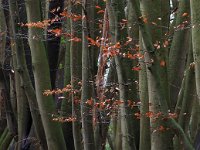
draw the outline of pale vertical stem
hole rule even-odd
[[[144,150],[151,149],[151,145],[150,128],[150,120],[148,116],[149,115],[145,115],[149,112],[149,102],[148,87],[147,74],[145,62],[143,58],[142,58],[138,60],[140,61],[139,62],[141,69],[139,73],[139,90],[141,105],[140,112],[141,116],[140,121],[140,150]],[[140,39],[140,48],[141,48],[140,52],[143,56],[144,54],[144,50],[143,43],[142,39]],[[140,37],[141,38],[141,34]]]
[[[51,89],[50,79],[49,66],[45,49],[44,44],[44,43],[39,39],[43,37],[42,30],[34,27],[29,27],[28,32],[29,30],[29,43],[31,51],[32,57],[33,70],[35,81],[36,96],[37,98],[39,109],[41,114],[42,122],[44,126],[45,133],[48,147],[49,150],[66,150],[66,146],[65,143],[64,138],[60,124],[51,120],[51,114],[55,112],[56,111],[55,106],[55,104],[52,96],[45,96],[44,97],[43,92],[48,89]],[[27,15],[27,19],[29,23],[32,22],[36,22],[41,21],[41,16],[40,1],[38,0],[26,0],[25,3]],[[32,6],[34,5],[35,7]]]

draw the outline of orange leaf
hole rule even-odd
[[[135,113],[134,116],[136,116],[137,119],[140,119],[141,115],[139,112]]]
[[[48,31],[55,34],[55,36],[60,36],[62,32],[62,30],[58,28],[54,29]]]
[[[187,13],[183,13],[182,16],[183,17],[187,16],[189,14]]]
[[[73,19],[72,17],[73,21],[77,21],[82,19],[82,16],[80,15],[73,15]]]
[[[125,102],[121,100],[118,100],[116,101],[117,105],[123,104]]]
[[[124,45],[126,46],[127,45],[132,41],[132,38],[131,37],[127,37],[127,39],[128,39]]]
[[[165,130],[164,126],[161,125],[158,129],[160,131],[164,131]]]
[[[172,118],[177,118],[179,116],[175,113],[169,113],[169,117]]]
[[[77,37],[75,37],[73,38],[68,41],[80,42],[81,42],[81,39]]]
[[[164,47],[167,47],[169,45],[169,41],[167,40],[165,40],[163,44]]]
[[[125,19],[122,19],[121,22],[123,23],[127,23],[129,21]]]
[[[61,16],[66,17],[70,17],[70,16],[67,11],[64,11],[60,13]]]
[[[97,9],[101,9],[101,7],[97,5],[94,7]]]
[[[145,115],[150,118],[152,118],[154,115],[155,114],[151,111],[150,111],[145,114]]]
[[[160,61],[160,66],[163,67],[166,65],[166,62],[163,60]]]
[[[121,47],[120,42],[117,42],[114,46],[114,48],[120,49]]]
[[[100,10],[96,13],[99,14],[106,12],[103,10]]]
[[[143,22],[146,23],[148,23],[148,19],[147,18],[143,18]]]
[[[128,106],[131,107],[132,103],[132,101],[130,100],[128,100]]]
[[[141,67],[137,66],[135,67],[133,67],[132,70],[136,71],[140,71],[141,69]]]
[[[96,42],[96,41],[89,37],[86,37],[90,43],[91,45],[95,45],[99,47],[100,47],[100,43]]]
[[[93,102],[92,98],[90,99],[88,99],[85,103],[91,106],[92,104],[93,106]]]

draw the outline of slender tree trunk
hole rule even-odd
[[[63,36],[62,38],[61,36],[61,43],[64,47],[65,51],[64,62],[65,62],[64,67],[64,85],[62,86],[66,87],[66,86],[71,84],[71,73],[72,65],[71,67],[70,48],[70,43],[71,45],[70,37],[66,36],[67,37]],[[67,148],[72,150],[76,149],[76,135],[73,130],[73,126],[74,122],[64,122],[62,126],[66,143]],[[66,99],[63,99],[62,102],[61,110],[63,117],[73,117],[72,111],[72,99],[73,99],[71,91],[64,94],[64,95]],[[63,26],[63,33],[71,34],[71,25],[70,18],[67,18],[66,16]],[[70,3],[72,2],[65,1],[64,7],[67,9],[63,10],[69,13],[71,9]],[[72,115],[72,116],[69,116],[69,114]],[[77,145],[80,146],[81,146],[81,144]],[[79,130],[75,130],[75,132],[77,131]],[[64,40],[64,44],[63,42]]]
[[[94,134],[92,122],[92,114],[91,112],[92,108],[87,103],[86,105],[86,101],[92,97],[91,92],[92,87],[91,86],[90,79],[91,81],[89,69],[90,68],[89,63],[89,54],[88,41],[86,37],[87,36],[89,35],[88,29],[87,22],[88,17],[87,10],[89,6],[89,1],[87,0],[83,0],[82,3],[83,8],[82,9],[82,15],[86,17],[82,20],[82,86],[81,105],[81,110],[82,126],[82,130],[84,149],[87,150],[91,150],[95,149],[94,136]]]
[[[4,13],[3,4],[2,6],[3,1],[2,3],[3,0],[1,0],[0,3],[0,31],[1,35],[0,44],[1,42],[0,47],[0,61],[1,59],[0,64],[1,68],[4,62],[3,62],[5,55],[5,51],[6,41],[7,31],[6,33],[7,29],[6,22]]]
[[[72,95],[72,116],[76,118],[77,120],[73,122],[73,131],[75,148],[76,150],[80,150],[84,147],[82,147],[81,138],[81,125],[79,122],[80,119],[81,121],[80,114],[80,107],[79,102],[76,101],[81,99],[81,93],[75,91],[79,91],[80,87],[79,83],[81,82],[82,77],[81,73],[82,67],[81,61],[82,59],[81,42],[79,42],[71,41],[70,46],[70,62],[71,80],[72,90],[74,91]],[[82,23],[82,21],[73,21],[73,19],[70,19],[71,36],[72,34],[73,36],[74,37],[81,38],[82,34],[78,31],[81,31],[81,28],[76,26],[83,24]],[[82,9],[80,5],[72,5],[71,8],[71,13],[79,15],[82,13]]]
[[[52,98],[52,96],[44,96],[43,93],[46,90],[51,89],[49,69],[47,57],[45,50],[44,43],[39,39],[43,37],[42,32],[42,30],[34,27],[29,27],[29,42],[31,50],[32,56],[33,71],[35,79],[36,96],[37,98],[39,109],[41,114],[42,122],[44,126],[45,133],[48,147],[49,150],[64,150],[67,148],[66,147],[63,135],[60,124],[51,120],[51,114],[56,112],[54,111],[56,111],[54,102]],[[27,14],[28,23],[41,21],[41,16],[40,5],[38,0],[29,0],[25,2]],[[31,6],[35,6],[34,8]]]
[[[151,145],[150,128],[150,120],[148,116],[145,114],[148,114],[149,110],[149,104],[148,87],[147,75],[146,68],[145,60],[141,58],[140,60],[139,58],[140,68],[141,66],[141,71],[139,73],[139,91],[141,104],[140,115],[141,113],[140,124],[140,150],[144,150],[151,149]],[[142,50],[144,49],[143,45],[143,41],[141,40],[140,39],[141,54],[144,55],[144,51]]]
[[[36,113],[36,109],[38,109],[38,106],[35,94],[35,91],[32,85],[28,70],[26,64],[24,47],[22,39],[17,38],[16,34],[20,34],[22,32],[19,26],[18,28],[16,22],[20,22],[18,8],[18,4],[17,2],[13,3],[13,1],[9,1],[11,14],[16,14],[11,16],[12,28],[14,44],[13,43],[13,48],[15,51],[16,55],[14,56],[16,60],[16,65],[15,72],[18,76],[16,82],[20,82],[17,89],[23,88],[21,89],[23,90],[28,103],[25,107],[24,109],[28,109],[30,107],[31,114],[36,133],[38,139],[41,143],[43,149],[47,149],[46,141],[45,137],[44,130],[41,119],[41,117],[37,111]],[[26,122],[32,118],[28,118],[24,117],[29,114],[27,112],[25,116],[22,115],[20,119],[18,117],[19,122],[18,125],[22,124],[22,129],[26,131],[31,125],[29,121],[29,125],[23,122],[22,119],[26,119]],[[21,98],[23,94],[17,93],[18,97],[18,100],[19,98],[21,103]],[[24,105],[18,105],[18,108],[22,107]],[[29,135],[24,135],[23,139],[24,138],[28,136]],[[23,109],[18,109],[19,111],[23,111]],[[26,132],[22,133],[25,134],[25,133]]]
[[[200,1],[196,0],[192,0],[190,1],[191,3],[191,17],[192,27],[193,25],[192,30],[192,38],[193,48],[193,52],[195,67],[195,75],[196,83],[197,93],[199,101],[200,103],[200,60],[199,62],[200,58],[200,36],[199,38],[200,30],[199,26],[200,22],[200,14],[199,16],[200,11],[199,7],[200,5]]]
[[[184,80],[185,80],[184,87],[183,95],[182,99],[182,103],[180,111],[178,114],[178,122],[188,136],[189,124],[189,123],[191,115],[194,98],[194,97],[196,90],[195,83],[195,79],[194,66],[192,62],[193,62],[193,58],[192,45],[191,41],[189,42],[190,46],[189,53],[187,58],[187,62]],[[174,144],[175,142],[174,149],[178,150],[179,149],[183,149],[183,143],[179,142],[181,140],[177,138],[174,138]]]
[[[146,62],[148,62],[146,65],[147,70],[149,94],[150,102],[153,102],[151,108],[156,114],[155,110],[159,111],[160,110],[162,114],[162,116],[167,116],[168,114],[167,102],[165,96],[164,98],[163,89],[160,81],[160,76],[159,72],[161,66],[158,57],[157,59],[156,51],[153,46],[151,39],[150,31],[148,29],[143,17],[141,19],[141,12],[139,8],[139,5],[137,0],[131,0],[130,2],[135,9],[139,24],[140,30],[144,43],[144,45],[147,51],[145,55],[144,56]],[[173,147],[169,145],[170,135],[166,135],[170,133],[165,133],[165,134],[157,132],[153,132],[152,135],[152,149],[163,149],[163,148],[167,149],[171,149]],[[158,125],[164,125],[168,126],[177,130],[177,135],[180,135],[187,149],[193,149],[193,148],[187,137],[182,129],[179,124],[178,125],[174,119],[169,117],[165,123],[161,124],[160,124],[161,122],[158,124],[158,119],[156,123],[157,124],[153,124],[153,128],[154,128]]]
[[[128,75],[132,74],[128,71],[130,71],[132,67],[131,65],[133,65],[132,60],[127,60],[123,58],[120,56],[116,56],[114,57],[115,61],[117,74],[119,86],[119,99],[124,103],[120,104],[119,111],[119,116],[121,127],[122,148],[123,150],[136,149],[135,141],[134,136],[130,127],[131,125],[131,121],[128,121],[129,119],[128,113],[130,112],[127,107],[127,102],[128,98],[134,98],[129,95],[131,95],[128,91],[128,89],[134,89],[129,87],[128,83],[129,81],[131,82],[132,81],[130,76]],[[119,28],[118,26],[118,22],[120,22],[125,17],[123,7],[124,9],[125,5],[124,1],[119,1],[115,0],[117,1],[107,1],[107,5],[109,20],[109,24],[111,36],[111,41],[112,45],[116,45],[118,42],[121,44],[119,41],[123,41],[124,37],[125,39],[127,35],[126,33],[128,33],[122,29],[121,33]],[[125,50],[121,52],[126,52]]]
[[[0,42],[0,68],[1,66],[0,73],[0,91],[4,89],[5,89],[4,72],[3,72],[5,57],[6,41],[7,31],[6,33],[7,29],[6,22],[4,13],[3,4],[2,0],[0,2],[0,31],[1,35]],[[3,119],[3,118],[5,115],[5,108],[3,107],[3,103],[4,103],[2,98],[1,97],[0,104],[0,126],[3,126],[0,129],[0,134],[2,133],[6,125],[6,118]]]
[[[165,54],[166,49],[164,49],[161,45],[161,49],[156,50],[153,46],[152,48],[152,52],[147,52],[150,50],[145,43],[145,41],[143,33],[142,32],[144,44],[144,54],[147,70],[148,91],[149,93],[149,100],[152,106],[150,107],[150,111],[151,111],[156,114],[160,112],[166,115],[167,113],[169,103],[168,102],[168,80],[166,74],[166,65],[161,66],[160,67],[160,62],[162,61],[166,64],[166,52]],[[152,46],[158,41],[158,45],[160,44],[159,43],[162,38],[162,29],[156,27],[158,26],[151,25],[151,22],[156,22],[157,18],[161,15],[161,7],[163,2],[159,1],[154,1],[154,2],[142,0],[140,4],[141,8],[142,15],[148,20],[146,27],[146,31],[147,30],[152,34],[147,37],[145,37],[146,39],[150,41]],[[166,126],[160,117],[156,122],[151,116],[151,125],[152,129],[151,140],[151,148],[154,149],[172,149],[172,138],[169,132],[162,133],[156,130],[161,126]],[[158,23],[158,25],[162,25],[162,23]],[[153,11],[150,9],[154,7]],[[151,60],[153,60],[153,62],[151,65]]]
[[[20,76],[18,70],[19,65],[18,64],[16,55],[14,55],[13,58],[14,72],[15,80],[15,84],[17,103],[17,113],[18,131],[18,148],[19,150],[21,149],[23,145],[23,141],[26,136],[27,136],[30,129],[29,120],[31,119],[28,102],[25,93],[24,89],[22,87],[20,80]],[[10,22],[11,26],[10,30],[11,42],[11,48],[13,53],[16,54],[18,46],[20,49],[22,45],[19,45],[23,43],[17,43],[15,39],[16,39],[15,25],[14,23],[16,19],[17,21],[16,16],[18,15],[16,7],[17,4],[16,1],[9,1],[9,6],[11,17]]]
[[[199,26],[200,22],[200,17],[199,15],[200,11],[199,7],[200,3],[200,1],[196,0],[192,0],[189,2],[191,2],[190,6],[191,14],[192,32],[192,36],[193,52],[195,68],[195,77],[196,87],[197,93],[198,103],[200,103],[200,60],[200,36],[199,38],[200,30]],[[198,131],[195,141],[195,147],[198,146],[199,146],[199,134],[200,132]]]
[[[188,17],[190,13],[190,1],[186,0],[181,0],[179,3],[179,7],[178,12],[176,17],[175,30],[172,43],[170,48],[169,59],[169,67],[168,69],[170,93],[170,100],[172,104],[172,107],[170,108],[174,109],[175,105],[176,104],[179,90],[177,87],[180,87],[182,79],[183,79],[183,75],[186,63],[186,55],[188,52],[189,46],[188,42],[190,39],[190,33],[189,29],[184,29],[184,30],[180,28],[180,24],[184,26],[184,28],[189,24],[183,22],[186,21],[189,23]],[[189,14],[187,16],[183,16],[184,12],[185,13]]]

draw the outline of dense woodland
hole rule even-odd
[[[0,150],[195,150],[200,150],[200,0],[0,0]]]

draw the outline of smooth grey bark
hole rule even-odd
[[[196,0],[192,0],[190,1],[191,3],[190,7],[191,11],[191,15],[192,29],[192,40],[193,48],[193,52],[195,67],[195,75],[196,85],[197,93],[199,101],[200,103],[200,68],[199,70],[200,66],[200,36],[199,38],[200,30],[199,26],[200,22],[200,14],[199,16],[200,11],[199,7],[200,5],[200,1]]]
[[[73,91],[79,91],[80,87],[79,83],[81,82],[82,76],[81,72],[82,68],[81,59],[82,61],[82,52],[81,50],[82,46],[81,44],[83,43],[79,42],[71,41],[70,46],[70,66],[71,78],[71,84]],[[77,99],[81,99],[81,93],[79,92],[73,92],[72,97],[72,116],[76,118],[77,120],[73,122],[73,132],[75,149],[77,150],[81,150],[83,148],[81,142],[81,123],[78,121],[81,120],[80,115],[80,107],[79,103],[76,102]],[[82,24],[82,21],[78,21],[74,22],[71,18],[70,20],[71,34],[75,37],[81,38],[82,34],[77,31],[81,31],[81,27],[78,27],[76,26]],[[82,10],[83,9],[79,6],[71,6],[71,13],[80,14],[81,14]]]
[[[190,39],[190,33],[189,29],[184,29],[188,25],[183,22],[186,21],[189,23],[189,18],[188,16],[190,13],[190,1],[186,0],[180,0],[178,8],[179,6],[178,12],[176,16],[175,30],[172,41],[169,54],[169,62],[168,73],[169,79],[170,97],[170,101],[172,105],[171,109],[174,110],[175,104],[176,104],[179,90],[180,89],[176,88],[181,86],[181,82],[183,78],[184,71],[186,63],[186,55],[188,52],[189,46],[188,42]],[[183,16],[184,12],[185,13],[189,14],[186,16]],[[183,30],[180,26],[183,25]]]
[[[161,110],[163,116],[169,115],[168,114],[168,108],[166,99],[164,96],[162,86],[160,81],[159,72],[160,64],[156,55],[156,53],[152,43],[151,38],[150,32],[147,27],[147,26],[141,17],[141,12],[139,6],[139,2],[136,0],[131,0],[130,2],[135,9],[140,29],[146,50],[147,50],[145,56],[145,61],[148,62],[146,65],[148,71],[147,76],[148,76],[149,92],[149,98],[153,100],[154,104],[153,109],[160,110]],[[159,133],[154,132],[154,134],[152,137],[152,149],[163,149],[163,148],[167,149],[171,147],[171,146],[166,144],[170,138],[166,136],[162,138],[161,136],[165,136],[163,135],[159,136]],[[172,127],[176,129],[177,130],[177,134],[181,136],[185,144],[188,149],[193,149],[193,147],[192,146],[180,125],[176,123],[176,121],[172,118],[168,118],[166,122],[166,126]],[[152,63],[151,59],[152,60],[154,61]]]
[[[150,0],[141,0],[140,2],[140,6],[141,12],[144,18],[147,19],[146,25],[151,34],[150,37],[155,50],[155,54],[159,62],[163,61],[164,63],[160,69],[159,68],[160,77],[162,77],[162,79],[160,80],[162,88],[163,88],[163,93],[168,105],[169,108],[170,106],[169,96],[168,79],[167,71],[168,63],[168,48],[163,46],[164,41],[168,39],[165,39],[165,35],[168,29],[169,23],[169,16],[168,11],[170,7],[169,2],[169,0],[157,0],[153,2]],[[163,19],[160,21],[157,19],[161,17]],[[160,47],[154,46],[154,45],[158,44]],[[162,16],[163,14],[164,13],[167,15]],[[152,24],[155,23],[156,23],[156,25]],[[154,8],[153,10],[151,9]]]
[[[141,105],[140,112],[141,116],[140,119],[140,145],[139,149],[142,150],[144,150],[151,149],[151,145],[150,128],[150,120],[148,116],[146,115],[149,111],[149,107],[150,103],[149,102],[148,87],[147,74],[145,61],[142,57],[141,59],[140,57],[139,62],[141,69],[139,73],[139,90]],[[142,39],[140,39],[140,48],[141,46],[140,54],[144,55],[143,43]],[[140,37],[141,38],[141,34]]]
[[[29,30],[29,43],[32,55],[33,72],[35,80],[35,85],[36,95],[40,112],[41,114],[42,122],[44,126],[45,133],[48,147],[49,150],[66,150],[66,147],[63,134],[61,127],[61,125],[57,122],[53,122],[51,119],[51,114],[56,112],[56,110],[54,101],[52,96],[44,96],[43,93],[46,90],[51,89],[50,78],[49,67],[46,53],[44,45],[44,43],[39,39],[43,37],[42,32],[42,30],[35,27],[29,27],[28,32]],[[41,21],[41,17],[40,4],[39,0],[26,0],[25,3],[28,23]],[[35,6],[34,8],[31,6]]]
[[[194,96],[196,91],[195,80],[195,75],[193,63],[193,54],[192,49],[191,42],[189,42],[190,48],[187,61],[186,72],[185,85],[183,98],[181,112],[180,110],[179,118],[178,122],[185,132],[187,132],[188,128],[188,125],[191,114],[193,104]],[[183,115],[186,114],[188,115]]]
[[[114,56],[114,60],[115,60],[117,74],[119,86],[119,99],[124,102],[119,106],[119,117],[121,125],[121,129],[122,147],[123,150],[136,149],[134,134],[130,133],[134,130],[130,130],[130,125],[131,125],[128,119],[128,115],[127,101],[129,97],[130,99],[130,94],[128,93],[129,85],[128,86],[130,72],[127,71],[131,70],[132,65],[131,60],[127,60],[123,58],[120,56]],[[120,31],[118,24],[119,21],[125,17],[123,8],[125,7],[124,2],[125,1],[116,1],[118,0],[112,1],[108,0],[106,6],[108,10],[109,24],[111,36],[111,43],[112,45],[116,45],[118,41],[123,41],[123,37],[124,39],[127,35],[127,31]],[[126,51],[121,51],[124,52]]]
[[[187,61],[186,69],[185,74],[185,82],[183,92],[182,103],[180,111],[177,115],[178,115],[178,122],[184,131],[187,135],[189,138],[188,134],[189,128],[189,123],[191,115],[194,98],[194,96],[196,92],[195,81],[195,77],[194,66],[192,62],[193,62],[193,59],[192,44],[190,40],[189,43],[190,47],[188,56]],[[183,149],[183,145],[178,138],[174,138],[174,149]]]
[[[126,73],[126,81],[128,85],[127,89],[129,89],[128,92],[128,99],[132,101],[133,103],[137,103],[139,98],[139,91],[138,93],[139,83],[137,82],[139,79],[139,75],[138,71],[133,71],[132,68],[133,67],[138,65],[138,59],[134,59],[126,58],[124,62],[123,61],[123,66],[128,66],[125,71]],[[134,50],[134,48],[137,49],[137,45],[139,45],[139,26],[135,24],[137,21],[136,15],[134,9],[130,3],[130,1],[127,1],[127,6],[126,6],[128,10],[127,15],[127,36],[132,40],[132,41],[124,48],[128,50],[124,52],[127,53],[129,53],[133,55],[137,53],[137,50]],[[129,132],[130,130],[131,129],[135,129],[128,133],[132,136],[134,139],[136,148],[138,149],[140,144],[140,120],[135,117],[130,116],[128,119],[129,127]],[[128,108],[128,114],[134,114],[138,112],[139,110],[139,108],[135,107],[133,108]],[[120,21],[121,20],[117,21],[120,22]]]
[[[2,4],[3,2],[3,0],[1,0],[0,3],[0,32],[1,34],[0,43],[1,41],[0,46],[0,67],[1,65],[1,68],[4,63],[5,51],[6,41],[7,31],[6,33],[7,29],[5,17],[4,11],[3,7],[4,8]]]
[[[47,149],[46,141],[43,127],[40,114],[35,110],[38,109],[38,106],[36,98],[35,91],[32,85],[28,70],[26,65],[26,61],[24,48],[23,41],[17,37],[17,33],[18,34],[22,32],[19,26],[18,28],[16,22],[20,22],[19,16],[18,5],[17,1],[13,2],[14,1],[9,1],[10,7],[10,13],[14,15],[11,16],[11,20],[13,36],[13,47],[15,55],[14,56],[16,60],[15,63],[16,63],[15,68],[15,72],[17,75],[16,82],[18,82],[18,89],[19,91],[20,87],[23,92],[24,93],[18,92],[17,91],[18,101],[23,102],[21,98],[23,94],[24,97],[25,95],[24,99],[28,99],[27,104],[24,101],[25,105],[24,108],[22,109],[23,104],[18,104],[18,111],[22,111],[30,108],[31,115],[33,120],[33,126],[34,124],[36,134],[38,139],[41,143],[42,147],[42,149]],[[18,118],[19,122],[18,123],[19,126],[21,123],[22,133],[17,133],[20,134],[25,134],[25,131],[31,126],[23,122],[23,119],[26,123],[30,118],[24,117],[29,114],[25,111],[25,114]],[[23,135],[22,139],[21,140],[27,136],[28,135]]]
[[[192,32],[192,39],[193,49],[193,53],[195,68],[195,77],[196,87],[197,93],[198,103],[200,103],[200,68],[199,70],[200,66],[200,37],[199,39],[200,30],[199,26],[200,22],[200,17],[199,15],[200,11],[199,7],[200,3],[200,1],[196,0],[192,0],[189,2],[191,2],[190,6],[191,14]],[[198,142],[199,134],[199,130],[198,133],[196,137],[196,141]],[[197,146],[200,144],[196,143],[194,144]]]
[[[194,143],[195,143],[197,139],[200,127],[200,108],[199,110],[200,106],[198,100],[197,95],[195,95],[193,96],[194,100],[193,107],[189,124],[189,136],[193,144]]]
[[[157,47],[153,47],[152,52],[148,52],[149,47],[146,47],[145,42],[144,35],[142,36],[144,43],[144,57],[146,65],[148,86],[149,100],[151,104],[151,106],[149,110],[156,114],[160,112],[165,115],[167,114],[168,106],[170,105],[169,101],[168,92],[168,84],[167,69],[166,60],[167,62],[166,54],[166,50],[161,44],[159,49],[155,48]],[[151,35],[147,38],[152,42],[152,46],[158,41],[162,43],[163,29],[158,27],[163,25],[161,21],[161,23],[157,22],[158,26],[151,25],[151,22],[156,22],[157,18],[161,17],[162,12],[161,11],[161,7],[163,3],[168,2],[166,1],[162,1],[158,0],[153,2],[148,0],[141,0],[140,5],[141,11],[143,16],[148,19],[148,23],[145,23],[147,28],[146,28],[150,33]],[[151,137],[151,148],[154,149],[172,149],[172,137],[170,131],[162,133],[156,130],[161,126],[166,126],[165,122],[163,122],[161,118],[158,118],[156,122],[155,120],[154,122],[154,117],[151,118],[150,118],[152,130]],[[164,61],[165,65],[160,65],[160,61]],[[168,18],[166,17],[161,18],[167,20]],[[153,11],[150,9],[154,7]]]
[[[86,105],[86,101],[92,97],[91,90],[92,92],[92,89],[90,81],[90,75],[89,68],[90,70],[89,61],[89,54],[88,41],[86,37],[87,36],[89,35],[87,20],[89,16],[86,13],[89,6],[89,1],[85,0],[83,0],[82,3],[83,8],[82,9],[82,15],[85,15],[85,19],[82,20],[82,84],[81,103],[81,110],[82,126],[82,130],[83,140],[84,150],[91,150],[95,149],[94,136],[94,134],[92,122],[92,116],[91,111],[92,107],[87,104]]]
[[[16,53],[17,52],[17,48],[21,48],[21,45],[18,45],[23,43],[17,43],[16,41],[17,35],[16,37],[15,26],[16,15],[18,15],[16,7],[17,4],[16,1],[9,1],[9,10],[11,15],[10,16],[10,22],[11,26],[10,29],[11,43],[12,43],[11,47],[13,54],[14,54],[12,58],[14,69],[15,84],[17,103],[17,114],[18,132],[18,148],[19,150],[22,148],[23,144],[23,140],[27,135],[26,131],[27,133],[29,126],[28,122],[29,124],[30,114],[29,107],[26,95],[25,96],[25,92],[22,86],[21,87],[20,76],[18,70],[18,65]]]

